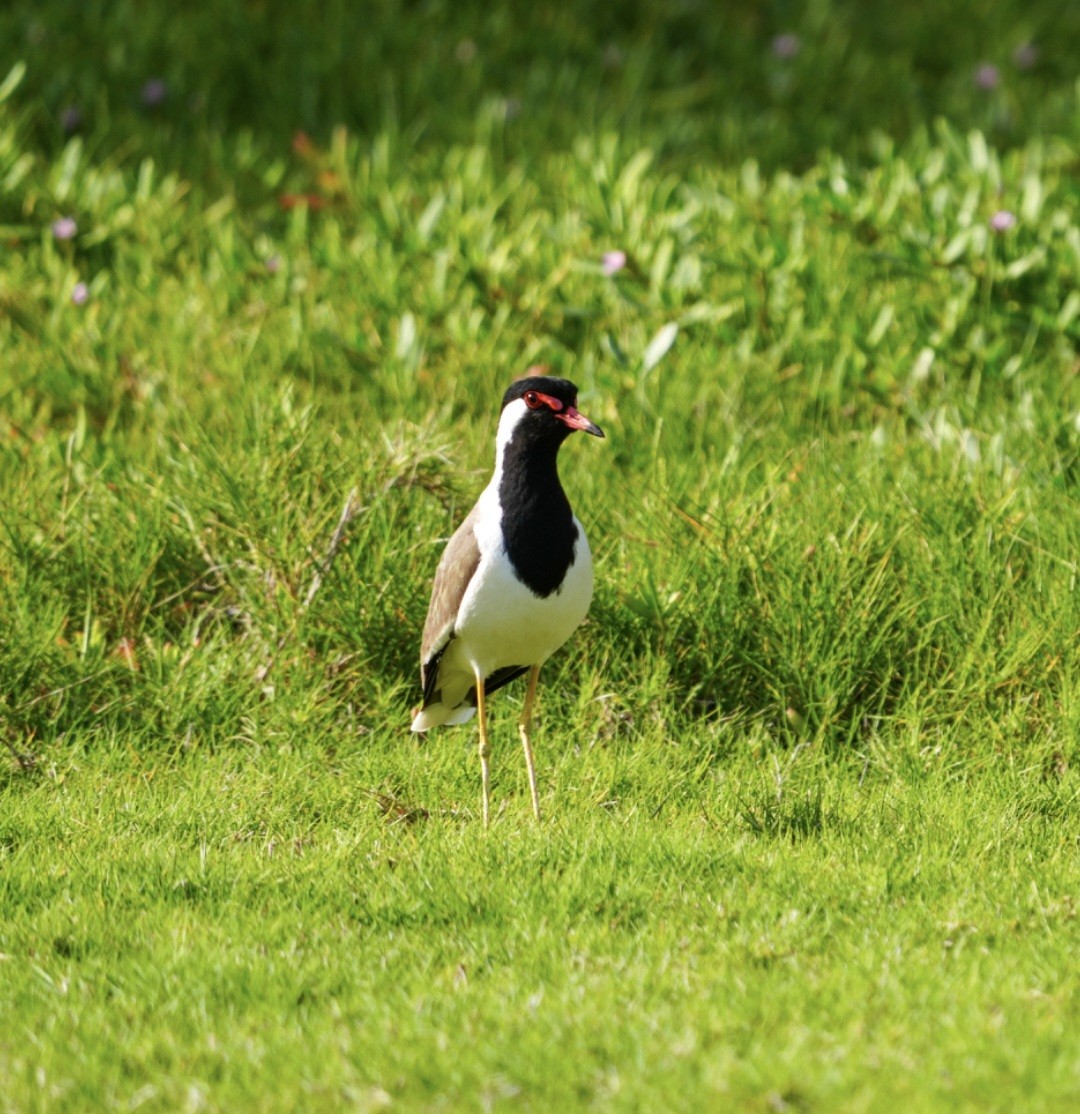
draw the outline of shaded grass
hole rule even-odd
[[[752,155],[769,167],[807,168],[825,147],[854,155],[876,130],[904,139],[939,115],[963,120],[1009,145],[1071,126],[1075,58],[1080,46],[1080,20],[1071,4],[951,0],[930,10],[904,2],[883,13],[852,0],[724,5],[633,0],[574,6],[383,0],[360,7],[337,0],[315,6],[278,1],[191,3],[182,22],[166,4],[92,0],[76,9],[17,0],[1,15],[0,29],[30,65],[37,135],[56,143],[65,107],[80,105],[86,132],[106,147],[133,133],[148,115],[154,125],[151,152],[158,161],[183,160],[190,175],[222,181],[221,160],[239,128],[241,149],[303,128],[323,137],[339,122],[367,137],[398,132],[431,146],[471,142],[480,128],[485,146],[511,156],[570,144],[581,135],[614,130],[645,135],[687,166],[709,159],[738,163]],[[774,55],[773,39],[796,34],[801,49],[789,60]],[[144,84],[164,80],[165,100],[149,109],[141,103]],[[980,89],[974,74],[985,63],[998,67],[998,86]],[[1029,69],[1014,61],[1017,48],[1034,42],[1038,52]],[[247,166],[241,187],[255,178]]]

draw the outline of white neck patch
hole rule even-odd
[[[517,399],[510,403],[502,410],[499,421],[496,440],[496,459],[495,472],[497,476],[501,474],[504,454],[506,448],[509,444],[519,423],[528,412],[528,408],[523,399]]]

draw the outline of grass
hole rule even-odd
[[[198,5],[180,22],[155,5],[9,5],[0,27],[25,57],[0,90],[0,740],[0,1110],[577,1109],[1071,1109],[1080,1090],[1078,936],[1080,397],[1075,62],[1080,29],[1063,6],[948,4],[932,22],[903,7],[884,24],[840,3],[735,8],[716,22],[665,5],[583,8],[578,18],[505,6],[374,5],[364,18],[330,2],[319,25],[305,5]],[[591,620],[543,672],[537,747],[545,825],[534,826],[513,726],[518,685],[495,701],[494,823],[482,833],[474,736],[465,728],[418,741],[407,732],[428,583],[440,548],[490,469],[495,400],[511,376],[539,361],[570,375],[609,440],[565,447],[562,473],[598,559]],[[1031,38],[1042,50],[1034,70],[1015,68],[1010,51]],[[801,37],[796,59],[775,58],[768,43],[784,31]],[[987,60],[1000,66],[1000,86],[980,91],[970,77]],[[165,104],[141,106],[141,84],[165,78]],[[609,279],[599,260],[617,248],[628,265]],[[69,136],[59,118],[74,103],[84,120]],[[70,215],[78,231],[58,240],[51,224]]]
[[[876,761],[864,777],[803,756],[760,771],[745,759],[701,769],[659,744],[554,760],[560,807],[540,832],[530,829],[524,785],[489,838],[452,811],[390,826],[361,787],[391,770],[420,786],[453,786],[471,799],[475,785],[457,773],[463,748],[430,748],[407,758],[390,740],[329,759],[322,752],[233,752],[137,769],[122,751],[97,759],[93,784],[78,775],[31,790],[17,849],[62,842],[63,853],[34,879],[5,884],[5,907],[36,924],[32,949],[8,962],[18,973],[5,1006],[36,1023],[7,1037],[6,1076],[21,1108],[120,1106],[239,1108],[362,1107],[490,1104],[651,1106],[662,1103],[870,1107],[907,1099],[921,1106],[996,1105],[1004,1092],[1065,1104],[1075,1088],[1076,994],[1069,956],[1075,945],[1075,801],[1023,770],[972,773],[909,749],[895,769]],[[677,780],[685,785],[657,820],[653,801]],[[612,780],[623,784],[619,808],[598,807]]]

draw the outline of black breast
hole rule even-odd
[[[556,466],[557,445],[530,445],[523,439],[516,438],[506,449],[499,487],[499,497],[502,508],[502,529],[509,558],[518,577],[538,597],[547,597],[558,590],[575,559],[575,548],[578,532],[569,503],[559,481]]]

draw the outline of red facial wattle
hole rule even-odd
[[[565,403],[557,397],[537,391],[527,391],[523,398],[528,409],[538,410],[545,406],[550,409],[555,417],[573,430],[581,430],[595,436],[604,437],[603,431],[573,407]]]

